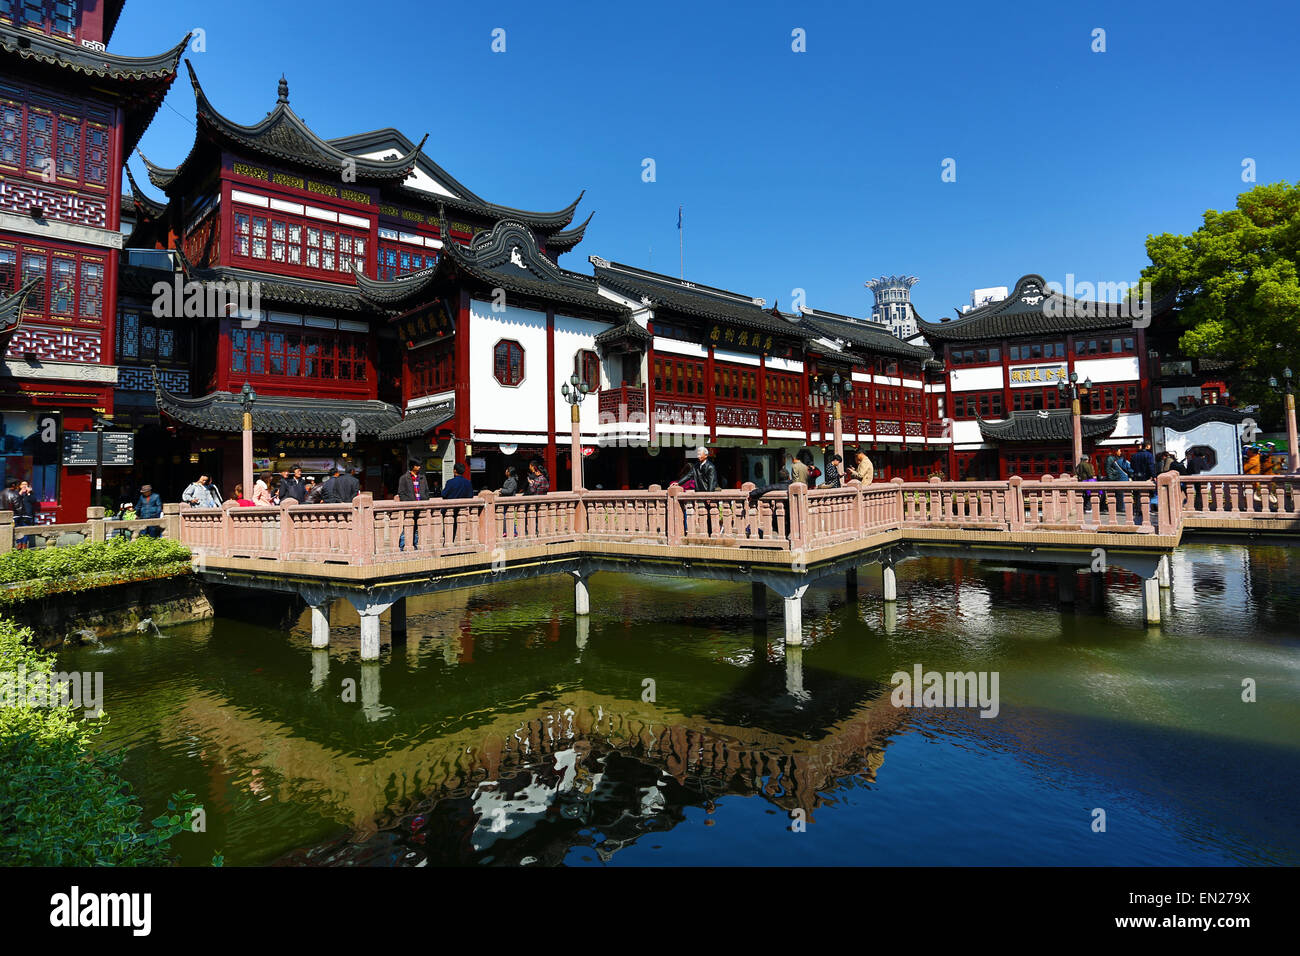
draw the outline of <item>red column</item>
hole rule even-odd
[[[547,414],[547,439],[545,451],[545,459],[546,467],[554,488],[558,488],[557,455],[557,429],[556,402],[557,390],[554,335],[554,309],[548,307],[546,315],[546,336],[547,388],[546,392]]]
[[[768,443],[768,417],[766,367],[766,353],[760,353],[760,361],[758,379],[760,414],[760,426],[762,431],[761,442],[765,447]]]
[[[456,369],[455,402],[455,460],[465,462],[464,446],[472,438],[470,407],[470,298],[468,290],[461,288],[459,296],[459,309],[454,341]]]

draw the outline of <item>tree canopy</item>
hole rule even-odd
[[[1277,396],[1264,384],[1270,375],[1280,376],[1284,367],[1300,370],[1300,188],[1285,181],[1256,187],[1238,196],[1236,209],[1205,212],[1203,225],[1190,235],[1150,235],[1145,246],[1152,264],[1143,270],[1142,279],[1151,281],[1156,298],[1178,289],[1177,311],[1181,325],[1180,348],[1191,357],[1228,360],[1236,370],[1231,379],[1237,399],[1260,402],[1271,408],[1280,404]]]

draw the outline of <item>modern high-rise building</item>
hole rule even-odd
[[[864,285],[873,291],[875,299],[871,320],[886,327],[892,334],[902,339],[909,339],[917,334],[918,326],[915,311],[910,300],[910,289],[919,279],[914,276],[894,275],[868,280]]]

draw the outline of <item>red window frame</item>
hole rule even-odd
[[[250,264],[253,268],[314,276],[349,277],[356,271],[365,274],[369,235],[368,231],[306,216],[237,203],[232,205],[231,258]]]
[[[653,373],[654,393],[691,400],[703,401],[705,397],[704,378],[705,364],[703,360],[692,359],[669,353],[655,356]]]
[[[409,388],[409,397],[414,398],[449,390],[455,387],[454,342],[449,340],[433,343],[408,352]]]
[[[574,374],[578,376],[579,381],[587,384],[589,391],[597,391],[600,387],[601,381],[599,357],[595,351],[583,349],[575,353],[574,362]]]
[[[380,240],[377,256],[377,275],[380,280],[392,280],[402,275],[433,267],[437,263],[439,256],[438,251],[412,245]]]
[[[25,177],[65,186],[84,188],[104,193],[108,192],[111,131],[107,114],[73,103],[42,95],[27,87],[6,85],[0,88],[0,170],[8,170]]]
[[[17,28],[37,31],[51,36],[72,38],[76,35],[80,19],[77,0],[0,0],[0,22],[8,23]],[[38,17],[22,16],[34,11],[38,13]],[[66,23],[66,29],[55,25],[59,22]]]
[[[240,323],[226,322],[226,334],[230,344],[230,372],[232,376],[278,380],[282,382],[331,382],[340,387],[363,388],[367,380],[368,336],[364,333],[264,322],[253,328],[244,328]]]
[[[516,387],[521,384],[525,376],[525,351],[521,344],[514,340],[502,339],[495,344],[493,350],[493,372],[497,382],[506,387]]]
[[[108,260],[105,256],[56,247],[46,247],[0,241],[0,293],[11,294],[30,278],[38,277],[42,280],[25,302],[24,314],[68,322],[99,323],[103,321],[105,273]]]

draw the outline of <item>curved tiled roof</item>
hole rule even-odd
[[[990,422],[977,417],[979,428],[984,438],[994,441],[1019,441],[1068,442],[1073,440],[1072,412],[1068,409],[1038,411],[1013,411],[1008,419]],[[1096,439],[1112,434],[1118,420],[1118,412],[1113,412],[1108,415],[1081,415],[1081,434],[1084,439]]]
[[[932,323],[918,318],[918,329],[928,340],[943,342],[971,341],[1133,327],[1137,313],[1127,308],[1127,303],[1118,304],[1075,299],[1052,291],[1042,276],[1031,274],[1020,278],[1011,294],[1005,299],[987,304],[954,320]],[[1153,316],[1173,306],[1176,295],[1171,294],[1151,306]]]
[[[405,155],[391,160],[378,160],[362,158],[342,150],[315,134],[289,106],[288,85],[284,77],[280,79],[276,105],[260,122],[247,126],[236,123],[214,109],[200,83],[189,59],[185,62],[195,97],[198,129],[194,145],[187,157],[178,167],[170,169],[153,164],[141,154],[151,181],[160,189],[167,190],[196,154],[204,134],[217,142],[276,161],[335,174],[347,169],[357,183],[399,183],[408,176],[427,137]]]
[[[547,237],[546,243],[548,250],[559,252],[567,251],[575,246],[583,239],[586,229],[594,215],[594,211],[588,215],[586,220],[579,225],[567,230],[556,232]]]
[[[99,79],[129,80],[134,81],[170,80],[174,77],[180,58],[193,35],[189,34],[173,48],[163,53],[145,57],[127,57],[105,51],[80,47],[33,32],[0,26],[0,50],[23,59],[61,68]]]
[[[384,441],[401,441],[410,440],[427,435],[430,431],[452,419],[455,413],[454,401],[446,402],[409,412],[402,420],[379,433],[378,438]]]
[[[857,320],[850,317],[805,308],[804,315],[809,325],[818,330],[829,339],[837,339],[870,352],[887,354],[925,362],[933,357],[930,349],[909,343],[869,320]]]
[[[1220,422],[1232,424],[1239,424],[1251,417],[1248,413],[1219,404],[1207,404],[1189,410],[1163,414],[1159,422],[1163,426],[1179,432],[1184,432],[1208,422]]]
[[[198,281],[257,283],[261,300],[311,308],[329,308],[355,312],[374,312],[356,286],[279,276],[272,277],[264,273],[229,267],[188,267],[185,272],[188,278]]]
[[[613,326],[595,335],[594,344],[599,348],[613,345],[617,343],[626,342],[644,347],[650,344],[653,340],[653,336],[629,315],[626,321],[618,325]]]
[[[37,278],[27,281],[13,293],[0,300],[0,336],[10,333],[17,329],[21,322],[22,311],[27,298],[34,288],[41,283],[41,279]]]
[[[577,208],[585,194],[584,189],[573,202],[563,209],[552,212],[540,212],[517,209],[479,200],[470,200],[440,195],[435,197],[428,193],[404,185],[396,188],[397,193],[407,196],[413,202],[428,204],[435,202],[440,206],[476,215],[494,221],[507,219],[524,223],[544,233],[560,229],[572,222]]]
[[[253,425],[256,432],[286,435],[342,436],[344,419],[352,419],[358,436],[377,437],[402,421],[401,410],[385,402],[258,395],[253,408]],[[197,398],[184,398],[173,395],[162,387],[155,367],[153,373],[156,404],[160,412],[180,423],[201,429],[220,432],[242,432],[242,410],[241,395],[222,390]]]
[[[803,322],[780,317],[758,300],[735,293],[682,280],[591,256],[597,283],[631,299],[646,302],[653,308],[711,320],[715,320],[804,340],[817,337],[820,333],[805,326]]]

